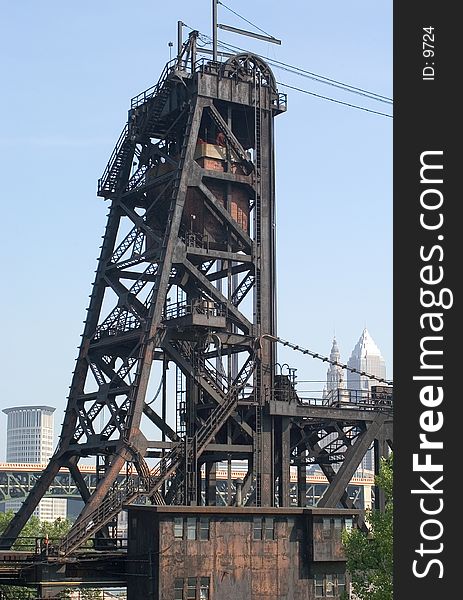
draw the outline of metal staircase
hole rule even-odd
[[[122,131],[101,178],[98,182],[97,196],[107,198],[120,191],[117,183],[125,181],[124,172],[129,169],[136,143],[138,139],[153,132],[172,89],[173,80],[168,78],[173,69],[169,62],[165,67],[157,84],[132,99],[128,122]]]
[[[109,197],[117,191],[117,183],[120,178],[120,175],[133,153],[135,145],[129,138],[129,126],[127,123],[122,131],[108,162],[102,176],[98,181],[97,195],[105,198]]]

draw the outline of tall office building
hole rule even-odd
[[[330,399],[332,396],[335,400],[338,394],[338,390],[345,388],[345,384],[344,371],[340,365],[330,364],[327,373],[327,382],[323,394],[324,398]],[[340,354],[336,339],[334,336],[329,360],[340,364],[341,359]]]
[[[6,460],[10,463],[47,463],[53,452],[54,408],[46,406],[24,406],[7,408],[2,411],[7,415],[7,439]],[[39,504],[34,514],[44,521],[54,521],[57,517],[66,518],[67,503],[66,499],[45,498]],[[16,512],[21,505],[22,499],[5,501],[5,511],[12,510]]]
[[[365,328],[354,348],[347,364],[350,368],[376,376],[382,379],[386,379],[386,365],[379,349],[366,328]],[[369,394],[371,387],[380,383],[353,371],[347,371],[347,389]],[[373,470],[374,466],[373,450],[371,448],[365,456],[361,464],[360,468],[366,470]]]
[[[378,347],[374,341],[366,328],[365,328],[353,350],[348,362],[348,367],[371,374],[383,379],[386,379],[386,369],[385,362]],[[369,392],[372,385],[378,385],[378,382],[359,374],[347,371],[347,388],[349,389]]]

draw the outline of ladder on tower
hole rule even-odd
[[[263,408],[261,404],[257,402],[255,410],[255,456],[254,458],[256,471],[255,486],[255,506],[261,506],[262,500],[262,449],[262,412]]]
[[[185,385],[184,376],[180,368],[176,365],[176,431],[179,436],[183,438],[186,434],[185,424],[186,422],[186,392]]]
[[[262,127],[261,94],[261,85],[260,76],[256,75],[254,90],[254,121],[255,169],[255,200],[254,204],[255,214],[255,230],[254,235],[256,255],[258,259],[254,278],[255,284],[255,320],[259,335],[262,323],[261,314],[261,285],[260,262],[262,235],[261,229],[262,225],[261,212],[261,172],[262,154],[261,139]],[[262,385],[262,374],[261,365],[257,366],[257,380],[256,393],[260,395],[256,399],[255,423],[254,458],[255,480],[255,506],[262,506],[262,480],[263,466],[262,429],[263,408]]]

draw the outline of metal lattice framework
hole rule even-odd
[[[128,119],[98,186],[98,194],[110,201],[108,219],[59,443],[53,457],[5,533],[4,540],[14,540],[62,467],[67,467],[86,505],[60,549],[67,555],[95,534],[105,535],[123,505],[148,497],[154,503],[195,504],[216,502],[216,463],[233,458],[248,460],[242,495],[257,506],[290,505],[290,464],[298,466],[298,503],[306,503],[306,467],[311,463],[319,464],[330,483],[319,505],[351,505],[346,486],[367,449],[375,441],[380,456],[392,438],[390,412],[359,407],[318,407],[301,404],[288,377],[276,374],[275,221],[273,118],[286,110],[285,97],[278,93],[272,71],[259,57],[250,54],[238,55],[223,63],[196,59],[196,31],[191,34],[178,57],[166,66],[158,83],[132,100]],[[149,400],[148,390],[154,363],[161,376],[162,408],[159,415]],[[80,459],[96,456],[98,484],[91,491],[79,468]],[[143,431],[149,421],[163,438],[159,443],[148,440]],[[170,364],[176,367],[175,392],[169,390],[167,372]],[[174,402],[178,419],[175,428],[168,424],[168,411]],[[206,497],[201,495],[201,468],[205,463]],[[129,476],[120,482],[117,475],[125,468]]]

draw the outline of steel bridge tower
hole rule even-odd
[[[132,100],[127,122],[98,184],[98,194],[111,204],[59,443],[45,471],[4,534],[0,544],[7,548],[16,538],[61,467],[68,467],[86,505],[60,549],[67,555],[91,537],[108,538],[111,526],[124,504],[148,499],[155,504],[193,505],[203,503],[216,504],[215,474],[217,462],[243,459],[249,464],[241,495],[248,503],[260,506],[289,506],[290,464],[298,466],[299,503],[304,504],[306,465],[318,462],[331,482],[323,499],[325,506],[348,505],[346,485],[374,438],[383,443],[391,438],[384,413],[312,409],[300,406],[290,377],[275,373],[276,318],[274,118],[286,110],[286,97],[278,92],[272,72],[262,59],[252,54],[238,54],[223,62],[196,58],[197,31],[192,33],[176,59],[167,64],[157,84]],[[91,494],[78,465],[83,457],[96,457],[98,484]],[[153,406],[150,384],[159,378],[158,402]],[[147,431],[156,429],[158,440],[149,440]],[[329,434],[332,441],[325,446],[320,441]],[[338,472],[331,464],[341,462]],[[128,474],[122,484],[118,475]]]

